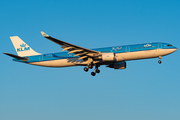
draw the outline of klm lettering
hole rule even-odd
[[[23,51],[27,51],[30,50],[30,47],[26,47],[26,44],[22,43],[20,46],[20,48],[17,48],[17,52]]]
[[[17,48],[17,52],[23,51],[27,51],[30,50],[30,47],[23,47],[21,48]]]

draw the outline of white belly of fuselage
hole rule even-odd
[[[32,62],[28,64],[30,64],[39,66],[52,67],[67,67],[81,65],[81,64],[84,65],[82,64],[86,65],[88,63],[83,61],[84,60],[78,60],[78,58],[70,58],[68,59],[64,59],[52,60],[46,61]]]
[[[156,49],[154,50],[138,51],[133,52],[117,53],[116,52],[115,58],[116,58],[114,62],[126,61],[131,60],[146,59],[151,58],[155,58],[160,56],[164,56],[169,54],[177,50],[175,49]],[[78,66],[80,65],[83,66],[88,64],[87,60],[85,63],[83,60],[78,60],[78,58],[72,58],[68,59],[63,59],[55,60],[45,61],[33,62],[29,63],[29,64],[41,66],[50,67],[63,67]],[[104,63],[103,60],[102,62]],[[107,63],[109,63],[108,61]]]
[[[138,51],[132,52],[120,53],[116,55],[116,57],[117,61],[121,61],[125,60],[123,61],[134,60],[142,59],[155,58],[160,56],[164,56],[169,54],[177,50],[175,49],[156,49],[154,50]]]

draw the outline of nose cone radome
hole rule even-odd
[[[176,47],[172,49],[172,53],[176,51],[178,49]]]
[[[166,55],[170,54],[176,51],[178,49],[174,47],[175,48],[165,49],[164,54],[165,52],[165,56]]]

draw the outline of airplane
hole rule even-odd
[[[154,58],[159,58],[159,59],[158,63],[161,64],[161,57],[172,53],[176,51],[177,49],[178,48],[170,44],[166,43],[158,42],[139,44],[120,46],[107,47],[103,48],[93,49],[89,49],[72,44],[52,37],[41,31],[42,36],[59,45],[60,45],[63,50],[61,51],[69,51],[67,52],[61,52],[55,53],[41,54],[33,50],[33,49],[17,36],[14,36],[10,37],[11,40],[18,55],[16,55],[8,53],[3,53],[9,56],[14,58],[13,61],[15,61],[29,64],[34,65],[48,67],[62,67],[81,66],[85,66],[84,69],[85,72],[88,72],[88,70],[93,68],[93,66],[95,67],[94,71],[90,73],[93,77],[97,74],[95,73],[100,73],[100,70],[98,68],[102,65],[106,65],[106,67],[117,69],[126,69],[126,61],[133,60],[145,59]]]

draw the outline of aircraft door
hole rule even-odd
[[[39,61],[42,61],[43,59],[43,55],[40,55],[39,57]]]
[[[130,52],[130,47],[128,45],[126,48],[126,52]]]
[[[161,49],[162,48],[162,44],[158,44],[158,48]]]

